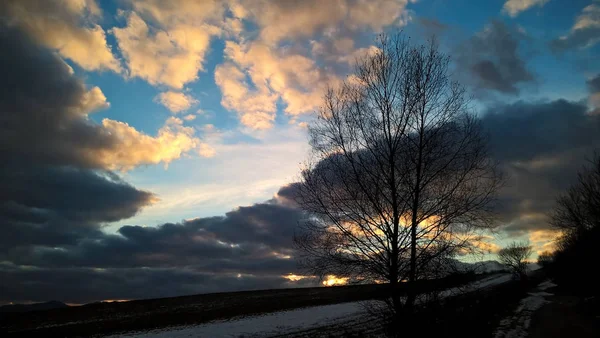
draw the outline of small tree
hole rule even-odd
[[[339,88],[329,90],[319,111],[317,120],[309,126],[310,142],[315,158],[302,172],[302,179],[298,186],[298,204],[312,216],[300,225],[295,239],[301,256],[301,263],[308,272],[321,276],[332,274],[356,280],[387,281],[391,286],[393,308],[397,311],[404,307],[410,309],[415,299],[414,282],[430,275],[432,262],[441,262],[469,248],[474,230],[493,226],[491,209],[495,194],[502,182],[501,176],[487,154],[487,139],[477,118],[470,114],[464,88],[450,79],[448,71],[449,58],[438,50],[435,42],[422,46],[413,46],[400,35],[391,37],[381,36],[377,51],[357,61],[355,73]],[[398,284],[408,279],[409,293],[404,304],[398,292]]]
[[[513,242],[506,247],[500,250],[498,254],[501,263],[513,270],[511,271],[522,278],[526,278],[527,268],[527,264],[526,260],[531,256],[532,252],[532,247],[525,243],[521,243]]]
[[[551,252],[545,251],[538,255],[538,259],[537,262],[541,267],[546,268],[547,268],[552,264],[553,260],[553,256]]]

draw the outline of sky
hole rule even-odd
[[[555,233],[547,221],[556,196],[570,185],[579,169],[600,145],[600,0],[374,0],[290,1],[234,0],[171,1],[149,0],[10,0],[0,3],[0,154],[2,158],[0,204],[0,303],[58,300],[74,303],[111,299],[153,298],[208,292],[312,285],[315,280],[299,277],[292,240],[295,225],[303,216],[290,197],[290,189],[310,151],[306,129],[327,87],[341,83],[350,73],[355,59],[372,51],[377,34],[402,32],[418,43],[436,35],[441,49],[452,57],[452,76],[468,88],[476,112],[489,132],[492,154],[501,164],[510,179],[500,194],[499,228],[481,244],[492,255],[511,240],[528,240],[537,252],[551,249]]]

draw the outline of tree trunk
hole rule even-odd
[[[415,299],[416,299],[416,289],[415,285],[416,281],[416,214],[413,214],[413,222],[411,226],[411,248],[410,267],[409,276],[408,293],[406,303],[406,308],[408,311],[412,311]]]
[[[412,211],[411,224],[411,247],[409,279],[408,292],[406,304],[406,309],[410,312],[412,312],[416,296],[416,285],[415,287],[416,279],[417,255],[416,249],[417,243],[418,209],[419,211],[420,196],[421,182],[423,153],[423,127],[421,127],[421,131],[419,143],[419,150],[416,171],[416,176],[414,192],[414,198],[411,213]]]

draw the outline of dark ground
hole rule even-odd
[[[252,291],[207,294],[169,298],[142,300],[117,303],[98,303],[61,309],[23,313],[9,313],[0,315],[0,336],[18,336],[69,337],[88,336],[139,330],[146,330],[171,326],[199,324],[215,320],[286,310],[304,307],[383,298],[386,294],[388,286],[383,284],[346,286]],[[424,290],[449,288],[472,281],[483,276],[461,275],[441,280],[419,283],[420,289]]]
[[[566,337],[589,338],[596,338],[600,337],[600,302],[597,298],[585,297],[574,295],[570,292],[559,287],[546,290],[555,295],[547,298],[550,302],[537,311],[533,315],[529,332],[529,337],[534,338],[553,338]]]
[[[358,285],[352,286],[270,290],[212,294],[134,301],[122,303],[97,303],[83,306],[25,313],[0,314],[0,337],[20,336],[63,337],[90,336],[184,325],[199,324],[215,320],[286,310],[303,307],[384,298],[387,292],[387,285]],[[436,304],[419,308],[413,317],[400,317],[399,326],[405,329],[408,322],[419,331],[419,337],[490,337],[501,320],[511,314],[528,292],[547,277],[543,271],[537,271],[531,275],[527,282],[513,281],[461,295],[446,298]],[[534,338],[575,337],[600,337],[600,305],[597,299],[583,299],[558,288],[547,290],[553,294],[551,301],[536,312],[532,318],[529,336]],[[374,333],[382,333],[384,326],[384,319],[365,318],[361,320],[286,334],[281,337],[367,337]],[[474,276],[421,284],[421,290],[442,289],[454,287],[472,281]]]

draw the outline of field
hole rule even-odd
[[[382,330],[381,320],[369,316],[364,306],[376,304],[385,296],[386,285],[357,285],[351,286],[253,291],[209,294],[169,298],[143,300],[118,303],[99,303],[69,308],[25,313],[5,314],[0,319],[0,329],[4,332],[3,336],[15,336],[32,335],[48,337],[99,336],[177,337],[213,337],[284,336],[288,337],[335,336],[374,334]],[[452,308],[451,315],[440,316],[442,309],[427,309],[429,318],[435,318],[435,325],[446,330],[451,329],[452,317],[466,315],[489,316],[492,320],[480,330],[488,330],[496,319],[487,307],[493,304],[496,312],[500,307],[498,303],[518,302],[522,292],[505,274],[478,276],[477,282],[466,278],[452,279],[420,284],[422,290],[446,290],[439,294],[445,299],[443,307]]]

